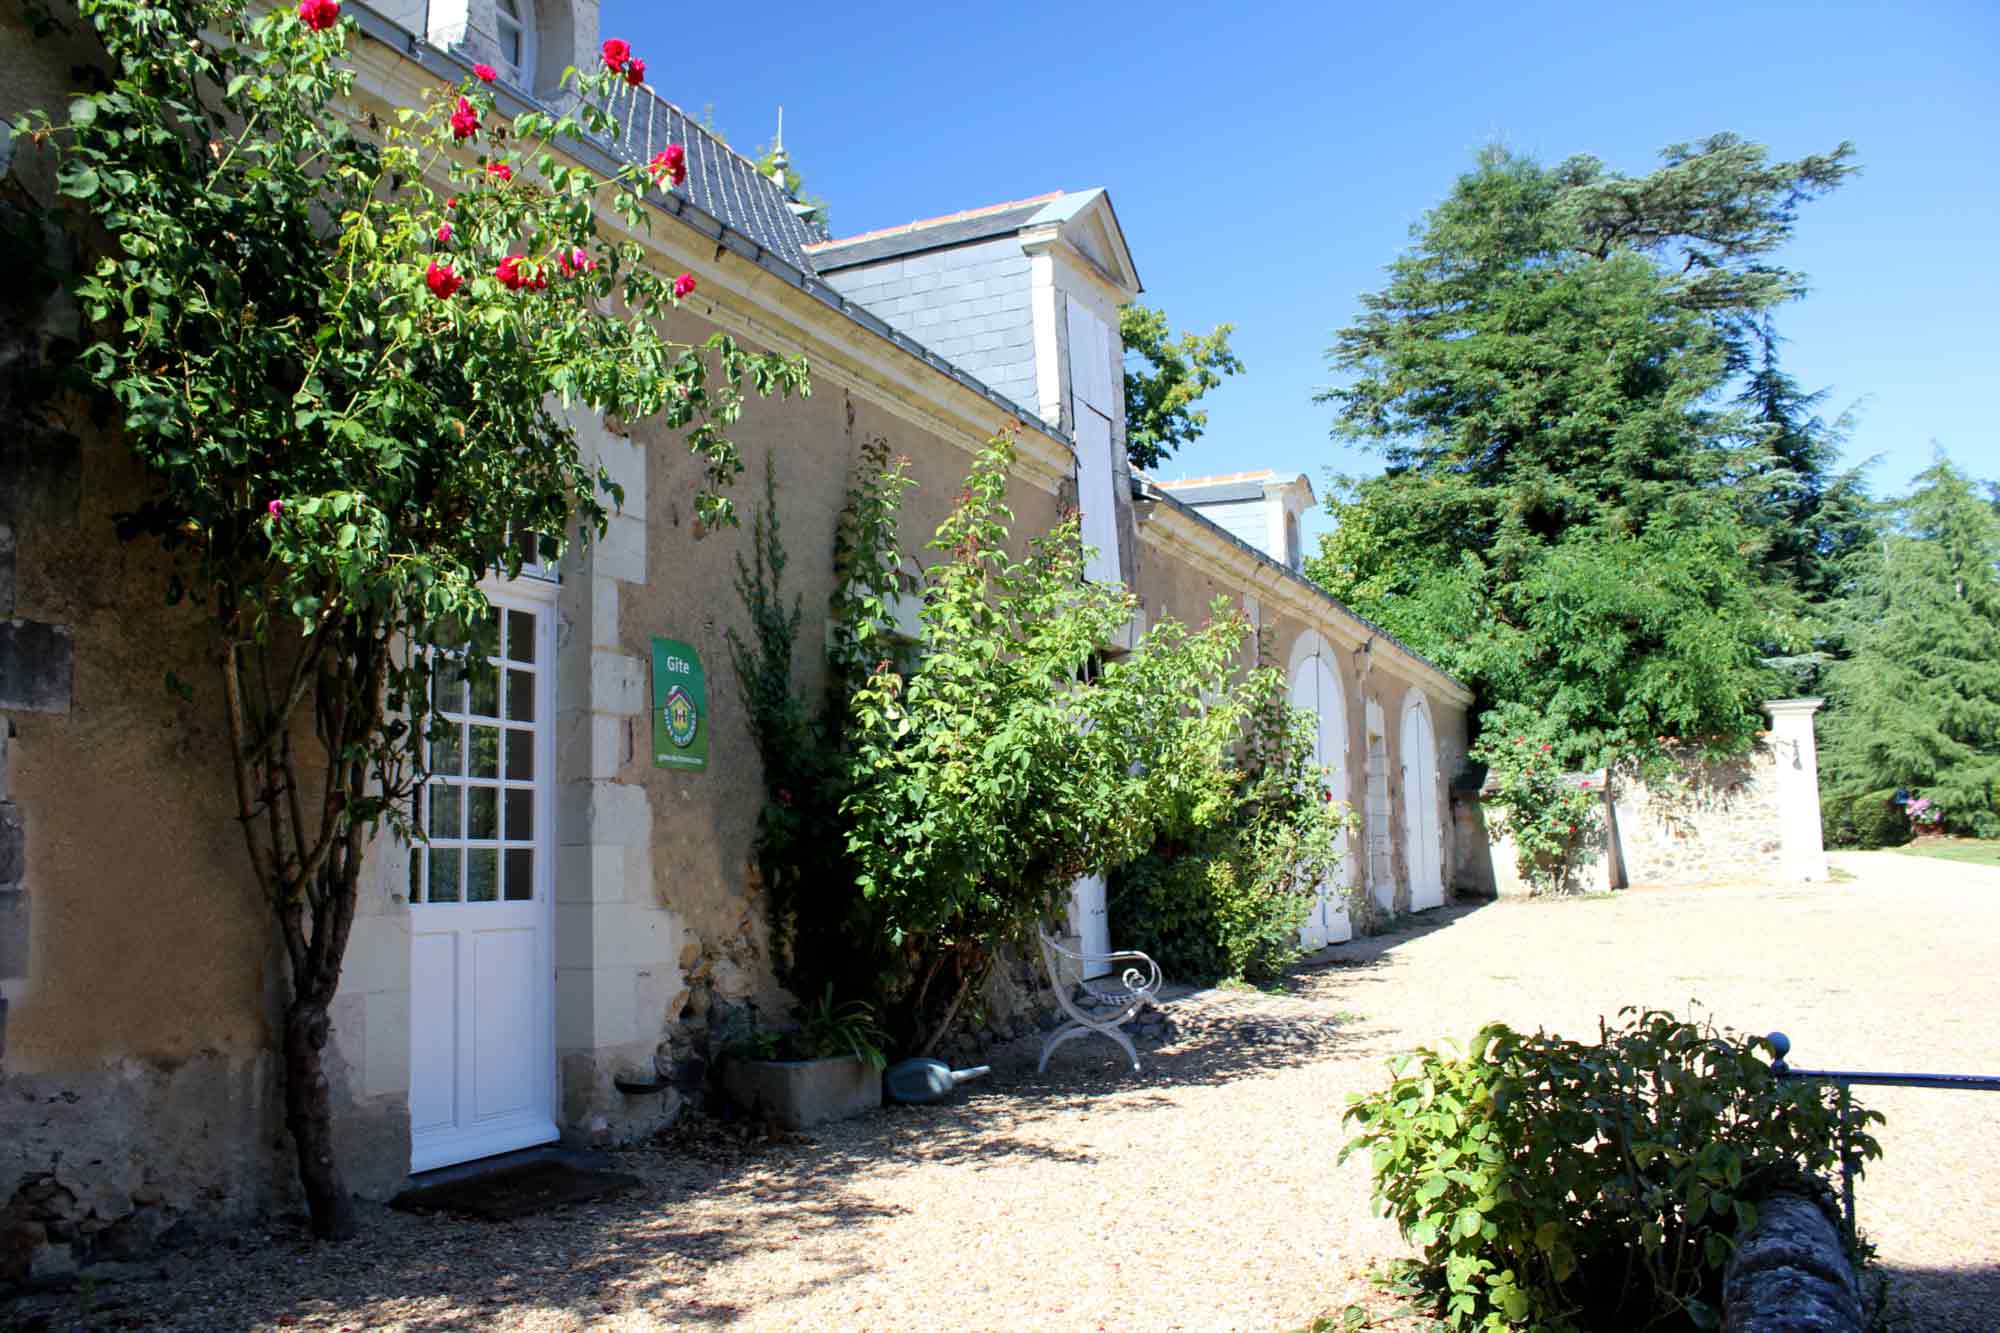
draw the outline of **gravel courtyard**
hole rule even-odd
[[[481,1225],[370,1210],[364,1240],[315,1248],[285,1225],[169,1262],[162,1280],[106,1286],[43,1309],[50,1328],[615,1329],[1097,1329],[1288,1330],[1353,1301],[1380,1305],[1365,1276],[1371,1264],[1402,1252],[1393,1230],[1368,1212],[1365,1164],[1336,1165],[1346,1096],[1380,1084],[1384,1057],[1415,1043],[1466,1035],[1488,1018],[1585,1035],[1600,1015],[1627,1004],[1706,1008],[1735,1029],[1788,1032],[1800,1065],[2000,1073],[2000,870],[1877,852],[1836,856],[1850,878],[1822,887],[1719,886],[1558,903],[1510,903],[1448,910],[1399,935],[1339,947],[1279,995],[1205,991],[1171,1003],[1172,1028],[1137,1080],[1117,1070],[1107,1042],[1073,1042],[1038,1076],[1031,1041],[1000,1053],[995,1074],[947,1108],[893,1109],[794,1141],[731,1148],[712,1139],[620,1156],[643,1186],[618,1198],[520,1222]],[[2000,1095],[1878,1090],[1863,1099],[1886,1113],[1885,1158],[1862,1184],[1861,1219],[1893,1277],[1897,1329],[2000,1329]]]

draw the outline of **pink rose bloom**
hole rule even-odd
[[[675,278],[672,289],[675,298],[684,298],[692,293],[696,287],[696,281],[691,273],[684,272]]]
[[[465,97],[461,96],[450,118],[450,125],[454,138],[461,141],[477,133],[480,127],[477,111]]]
[[[476,63],[473,68],[474,75],[484,83],[493,83],[497,77],[497,69],[485,63]]]
[[[332,27],[338,20],[340,6],[337,0],[300,0],[297,10],[298,16],[311,31],[320,32]]]
[[[558,257],[558,267],[565,276],[577,276],[591,272],[597,265],[584,249],[578,247],[561,252]]]
[[[485,169],[488,174],[503,182],[512,181],[514,173],[510,165],[503,161],[496,161],[488,164]]]
[[[449,222],[445,222],[437,229],[436,236],[437,244],[446,245],[450,244],[454,234],[452,226]]]
[[[274,520],[281,518],[284,510],[284,502],[280,499],[272,499],[267,506],[267,513]]]

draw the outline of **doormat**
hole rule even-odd
[[[636,1177],[622,1173],[578,1167],[555,1161],[536,1161],[402,1192],[389,1203],[392,1208],[415,1213],[441,1212],[479,1220],[503,1221],[539,1213],[559,1206],[613,1195],[639,1183]]]

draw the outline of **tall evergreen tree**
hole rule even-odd
[[[1826,391],[1808,392],[1779,365],[1775,335],[1769,336],[1737,402],[1750,416],[1751,439],[1765,454],[1760,474],[1753,478],[1752,517],[1759,521],[1766,544],[1764,563],[1771,576],[1797,590],[1812,604],[1827,603],[1836,595],[1848,558],[1872,536],[1873,506],[1866,492],[1862,467],[1839,468],[1839,457],[1853,425],[1848,413],[1828,422],[1820,413]]]
[[[1915,491],[1895,505],[1887,529],[1861,555],[1856,587],[1843,607],[1852,655],[1828,669],[1828,709],[1823,728],[1823,768],[1829,792],[1850,794],[1896,786],[1920,790],[1943,807],[1948,825],[1983,836],[2000,836],[2000,511],[1974,481],[1942,457],[1917,478]]]
[[[1740,739],[1755,727],[1769,648],[1802,643],[1793,580],[1765,568],[1790,490],[1823,491],[1829,432],[1796,398],[1779,396],[1770,422],[1730,393],[1770,347],[1768,312],[1804,290],[1801,276],[1770,262],[1804,201],[1836,186],[1850,171],[1851,146],[1792,162],[1770,162],[1763,147],[1729,134],[1667,149],[1657,172],[1628,178],[1585,156],[1548,167],[1495,146],[1425,220],[1383,291],[1363,296],[1363,315],[1338,335],[1329,360],[1352,381],[1320,396],[1337,408],[1334,436],[1382,451],[1384,475],[1339,486],[1331,506],[1338,523],[1310,570],[1331,591],[1471,680],[1488,705],[1515,704],[1560,720],[1576,761],[1597,761],[1664,734]]]

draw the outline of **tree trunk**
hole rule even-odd
[[[961,974],[960,984],[943,1016],[934,1027],[918,1052],[920,1056],[931,1056],[941,1041],[948,1033],[963,1003],[976,987],[983,982],[991,960],[989,956],[978,961]]]
[[[320,1239],[340,1240],[352,1237],[357,1229],[356,1210],[335,1161],[330,1090],[324,1070],[323,1052],[330,1035],[330,1019],[325,1003],[297,998],[287,1007],[284,1036],[286,1122],[297,1149],[300,1178],[307,1197],[313,1234]]]

